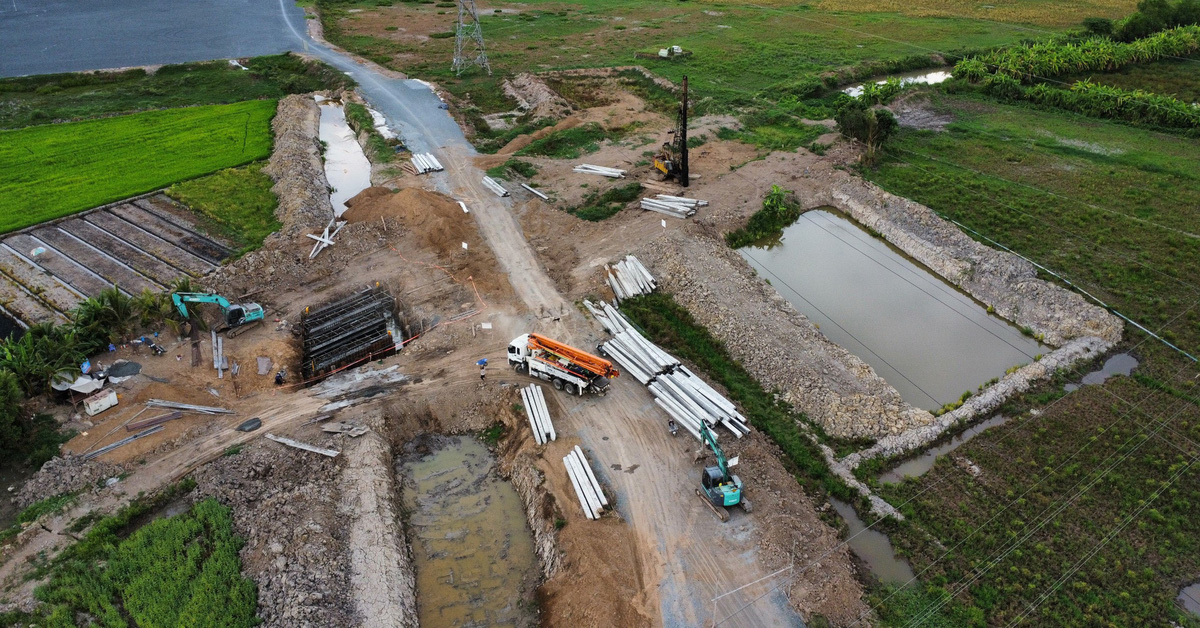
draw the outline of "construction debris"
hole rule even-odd
[[[84,400],[83,404],[86,413],[90,416],[94,416],[112,407],[118,405],[118,398],[116,392],[110,388],[96,393]]]
[[[130,443],[163,430],[164,426],[158,425],[151,428],[115,442],[109,445],[88,453],[82,457],[86,460],[90,460]]]
[[[339,451],[322,448],[304,443],[285,437],[278,436],[268,433],[265,437],[271,440],[288,446],[323,455],[329,457],[337,457],[340,453]]]
[[[257,364],[257,375],[269,375],[273,362],[270,357],[260,357],[262,356],[256,358]]]
[[[359,437],[370,431],[368,427],[362,425],[356,422],[351,422],[343,421],[341,422],[328,423],[322,426],[322,431],[328,433],[343,434],[353,438]]]
[[[672,356],[644,338],[616,308],[603,302],[599,308],[587,300],[583,304],[614,337],[601,345],[602,351],[623,367],[625,371],[647,387],[655,397],[655,402],[680,425],[702,442],[700,427],[702,421],[710,426],[723,425],[738,439],[750,432],[746,418],[737,411],[733,403],[721,395]]]
[[[549,197],[545,194],[526,184],[522,183],[520,186],[537,196],[543,200],[549,200]]]
[[[309,255],[309,259],[313,259],[325,248],[334,244],[333,239],[348,222],[348,221],[333,219],[329,223],[324,229],[320,237],[312,234],[306,234],[307,237],[317,241]]]
[[[556,440],[556,436],[541,387],[536,384],[532,384],[526,388],[521,388],[521,393],[524,404],[536,442],[541,445],[549,441]]]
[[[652,198],[641,198],[641,209],[652,211],[679,218],[685,218],[695,215],[697,208],[709,205],[708,201],[660,194]]]
[[[134,423],[130,423],[125,426],[126,431],[130,432],[150,427],[181,418],[182,418],[182,412],[176,411],[172,412]]]
[[[234,414],[235,411],[220,407],[203,406],[169,401],[158,399],[149,399],[144,404],[149,407],[157,407],[178,410],[196,412],[206,414]]]
[[[578,498],[585,514],[590,519],[597,520],[609,503],[581,448],[577,444],[563,459],[567,471]]]
[[[423,174],[436,171],[443,171],[445,167],[434,157],[432,153],[413,153],[411,158],[412,166],[416,174]]]
[[[509,196],[509,192],[498,182],[493,178],[485,176],[482,181],[485,187],[486,187],[498,196],[503,197]]]
[[[612,267],[606,266],[607,280],[618,300],[651,293],[657,286],[655,279],[634,255],[627,255],[625,259]]]
[[[588,164],[581,164],[574,167],[573,171],[578,173],[599,175],[611,178],[625,178],[626,171],[621,169],[599,166]]]

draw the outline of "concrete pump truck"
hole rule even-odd
[[[530,333],[515,338],[508,347],[508,362],[515,370],[551,382],[556,389],[581,395],[586,392],[602,396],[607,392],[609,385],[608,379],[615,378],[620,374],[609,361],[535,333]]]

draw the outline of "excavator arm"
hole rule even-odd
[[[609,378],[615,378],[619,375],[619,371],[613,367],[611,362],[602,358],[558,342],[536,333],[530,333],[529,338],[530,347],[545,351],[568,360],[593,374]]]
[[[205,293],[172,293],[172,300],[177,309],[184,318],[189,318],[189,313],[185,303],[216,303],[221,307],[223,311],[228,309],[230,305],[229,301],[220,295]]]
[[[730,476],[726,459],[714,436],[708,426],[707,422],[702,420],[701,423],[701,434],[706,444],[715,454],[717,459],[718,465],[723,475],[723,481],[728,481]]]

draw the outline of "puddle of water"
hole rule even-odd
[[[975,391],[982,382],[1002,376],[1011,366],[1031,363],[1036,355],[1051,351],[981,306],[931,272],[908,259],[881,239],[872,237],[850,220],[822,208],[808,212],[784,231],[781,239],[739,250],[749,263],[801,312],[818,325],[825,336],[867,362],[912,405],[931,410],[958,399],[964,391]]]
[[[988,428],[1006,423],[1009,419],[1000,414],[987,419],[959,434],[947,443],[931,448],[919,456],[908,459],[893,469],[880,475],[879,481],[884,484],[893,484],[898,483],[909,477],[917,477],[922,475],[934,465],[938,457],[942,456],[956,449]]]
[[[851,505],[830,497],[830,502],[838,513],[847,524],[849,529],[847,536],[849,545],[856,555],[867,564],[874,576],[886,584],[903,584],[914,578],[914,573],[907,561],[896,557],[888,536],[874,530],[868,530]]]
[[[419,623],[426,626],[521,626],[534,623],[534,618],[520,600],[531,590],[536,574],[533,542],[520,499],[514,488],[495,474],[493,457],[481,443],[471,438],[449,438],[437,441],[431,454],[407,456],[399,463],[405,507],[411,513],[410,526],[416,571]]]
[[[1121,353],[1108,358],[1101,369],[1089,373],[1083,377],[1080,384],[1073,383],[1065,385],[1064,389],[1068,391],[1075,391],[1082,385],[1097,385],[1102,384],[1109,378],[1115,376],[1128,376],[1139,363],[1137,359],[1127,353]]]
[[[1200,581],[1182,589],[1177,599],[1185,610],[1200,617]]]
[[[922,71],[900,74],[888,78],[896,78],[900,79],[902,85],[918,84],[938,84],[951,78],[951,72],[948,70],[941,70],[932,72]],[[856,98],[862,95],[863,91],[863,84],[853,86],[843,89],[842,92]],[[881,85],[887,82],[886,78],[874,82]]]
[[[327,145],[324,153],[325,171],[329,184],[333,189],[330,199],[335,215],[339,216],[346,211],[345,202],[370,186],[370,164],[347,122],[342,105],[320,99],[320,111],[319,138]]]

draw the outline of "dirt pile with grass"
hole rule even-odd
[[[528,73],[521,73],[511,79],[505,79],[502,85],[505,95],[518,102],[519,108],[532,115],[533,119],[548,118],[558,118],[568,115],[571,110],[570,104],[535,75]]]
[[[329,198],[328,182],[323,169],[318,138],[319,128],[319,107],[310,95],[292,95],[280,100],[272,125],[275,144],[267,166],[262,170],[276,182],[272,189],[279,202],[274,214],[283,225],[280,234],[286,238],[308,229],[325,227],[334,214]]]
[[[70,456],[68,457],[56,457],[46,462],[25,484],[14,499],[16,506],[21,509],[43,499],[54,496],[100,486],[108,478],[120,476],[125,470],[124,466],[98,460],[85,460],[81,457]]]

